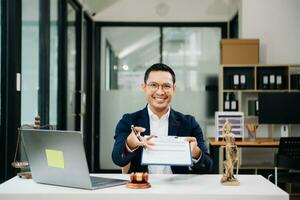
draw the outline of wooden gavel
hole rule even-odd
[[[149,177],[147,172],[132,172],[130,176],[130,182],[133,183],[147,183],[148,181],[148,177]]]

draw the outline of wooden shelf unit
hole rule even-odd
[[[253,105],[253,102],[258,100],[258,95],[261,93],[275,92],[282,93],[300,93],[300,80],[297,80],[299,85],[295,87],[295,81],[294,83],[291,77],[295,78],[295,75],[300,77],[300,65],[281,64],[277,65],[253,64],[226,64],[220,65],[219,74],[219,111],[229,111],[224,109],[224,102],[231,92],[234,94],[235,98],[238,102],[236,111],[244,112],[244,120],[245,124],[258,124],[258,118],[257,113],[253,114],[252,108],[249,104]],[[237,140],[236,143],[241,149],[240,159],[247,162],[241,166],[241,173],[245,172],[246,173],[253,173],[266,174],[273,170],[271,167],[265,164],[265,160],[261,160],[261,164],[256,164],[254,165],[250,162],[252,158],[248,156],[249,154],[249,147],[252,154],[261,155],[261,148],[268,148],[267,152],[271,151],[270,153],[266,153],[267,157],[264,158],[270,158],[272,151],[275,151],[279,144],[277,137],[274,130],[275,126],[271,125],[260,125],[258,132],[264,133],[255,138],[254,142],[247,139],[247,130],[245,133],[245,139],[241,141]],[[224,154],[220,147],[226,142],[222,141],[217,141],[211,138],[209,140],[210,152],[215,162],[214,173],[223,173],[223,168],[222,163]],[[241,75],[241,74],[245,75],[246,83],[243,87],[233,87],[233,75],[236,74]],[[262,86],[262,80],[263,76],[268,76],[268,82],[270,79],[270,75],[273,74],[275,79],[275,86],[264,88]],[[281,74],[281,84],[280,88],[276,88],[276,76]],[[249,111],[251,107],[251,112]]]
[[[300,76],[300,65],[281,65],[247,64],[240,64],[242,65],[233,64],[231,65],[228,64],[220,66],[219,75],[219,111],[224,111],[224,103],[227,94],[233,94],[238,102],[238,110],[235,111],[241,111],[245,113],[245,119],[248,115],[248,100],[253,100],[257,99],[258,93],[267,92],[300,92],[300,89],[292,87],[291,82],[291,76],[297,74]],[[243,87],[234,88],[233,79],[233,75],[244,75],[246,82]],[[268,87],[264,88],[263,78],[268,78]],[[280,87],[276,85],[277,78],[281,80]],[[270,84],[270,78],[273,78],[274,82],[274,86]],[[252,113],[249,115],[253,115]]]
[[[271,92],[286,93],[286,92],[293,93],[300,93],[300,86],[296,87],[292,86],[292,82],[291,77],[294,75],[300,76],[300,65],[265,65],[259,64],[229,65],[220,65],[219,78],[219,111],[224,111],[224,102],[226,97],[231,95],[225,95],[228,94],[233,93],[237,101],[237,108],[239,109],[234,111],[244,112],[244,124],[258,124],[259,122],[257,112],[253,111],[253,103],[255,107],[260,93],[267,93]],[[244,141],[237,141],[237,144],[242,147],[246,146],[258,148],[258,146],[269,147],[276,147],[278,145],[278,141],[273,141],[273,138],[278,138],[278,129],[277,125],[267,124],[260,124],[257,132],[255,141],[247,141],[248,136],[248,132],[244,129]],[[272,73],[274,76],[281,75],[281,79],[282,83],[280,88],[276,89],[276,84],[271,90],[268,86],[266,89],[262,88],[261,80],[263,75],[268,76]],[[242,88],[237,87],[235,90],[232,83],[234,74],[244,74],[246,77],[246,86]],[[217,146],[223,144],[220,140],[214,142],[210,140],[210,145]],[[269,141],[262,142],[261,137],[268,137]],[[248,153],[242,152],[241,156],[246,159],[244,155]],[[289,130],[291,130],[291,125],[289,125]]]

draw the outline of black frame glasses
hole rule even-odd
[[[172,90],[173,86],[173,85],[169,83],[165,83],[161,84],[155,82],[151,82],[146,84],[152,91],[157,91],[161,85],[162,90],[165,90],[163,91],[168,92]]]

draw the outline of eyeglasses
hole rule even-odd
[[[164,91],[167,92],[171,90],[173,86],[173,85],[168,83],[160,84],[159,84],[155,82],[151,82],[147,84],[148,87],[153,91],[154,91],[158,90],[160,86],[161,86]]]

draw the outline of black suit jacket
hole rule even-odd
[[[128,114],[123,115],[122,119],[117,124],[114,137],[115,141],[112,153],[112,159],[115,164],[121,167],[126,165],[131,161],[131,165],[128,173],[135,172],[147,172],[148,169],[147,166],[142,166],[141,164],[142,146],[132,153],[127,151],[125,146],[126,140],[128,136],[131,132],[131,125],[142,127],[146,128],[146,131],[141,135],[150,135],[150,129],[149,116],[148,111],[146,106],[143,110],[138,111],[134,113]],[[171,169],[174,174],[180,174],[195,173],[197,174],[212,173],[213,163],[207,151],[207,148],[204,142],[203,135],[202,131],[199,125],[193,116],[183,114],[175,111],[171,108],[169,118],[169,126],[168,135],[173,136],[183,136],[181,137],[189,136],[196,137],[199,148],[202,150],[202,155],[201,159],[190,168],[182,166],[172,166]]]

